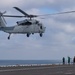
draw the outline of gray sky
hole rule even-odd
[[[44,59],[42,60],[47,59],[47,60],[50,59],[62,59],[63,56],[67,58],[69,56],[73,58],[75,55],[75,13],[70,13],[72,14],[57,15],[46,17],[42,20],[43,19],[37,19],[40,20],[44,25],[45,27],[46,25],[46,31],[43,36],[42,38],[37,34],[32,35],[28,38],[27,39],[26,35],[12,35],[10,40],[7,39],[8,35],[7,33],[1,32],[0,33],[0,59],[20,59],[24,60],[23,59],[29,60],[36,59],[34,60],[41,59],[39,60]],[[59,12],[66,11],[75,10],[75,0],[0,0],[0,11],[7,11],[6,15],[7,14],[22,15],[21,13],[12,8],[12,7],[16,7],[15,6],[20,8],[27,12],[27,13],[32,14],[46,14]],[[7,26],[11,26],[16,25],[16,21],[20,20],[24,20],[23,19],[7,18],[5,18],[7,22]]]

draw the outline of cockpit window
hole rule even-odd
[[[38,22],[40,21],[36,21],[36,24],[40,23]]]
[[[28,21],[26,22],[18,24],[20,25],[31,25],[32,23]]]
[[[23,24],[27,25],[31,25],[33,23],[29,22],[26,22]]]

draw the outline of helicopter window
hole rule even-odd
[[[40,21],[36,21],[36,24],[40,23],[38,22]]]
[[[25,25],[31,25],[33,23],[29,22],[26,22]]]
[[[21,23],[21,25],[31,25],[33,23],[29,22],[24,22],[26,23]]]

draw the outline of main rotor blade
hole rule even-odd
[[[22,18],[27,16],[22,16],[10,15],[3,15],[3,17],[11,17]]]
[[[64,12],[54,13],[50,14],[38,15],[36,16],[46,16],[57,15],[64,14],[75,13],[75,11],[68,11]]]
[[[29,17],[29,15],[25,12],[19,8],[17,7],[12,7],[14,8],[23,14],[27,17]]]
[[[69,11],[56,13],[49,14],[37,15],[29,15],[19,8],[18,7],[14,7],[15,9],[19,11],[23,14],[24,14],[24,16],[12,15],[3,15],[3,17],[14,17],[21,18],[25,17],[32,18],[42,16],[46,17],[45,16],[57,15],[64,14],[75,13],[75,11]]]

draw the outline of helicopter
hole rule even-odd
[[[44,16],[55,15],[60,14],[71,13],[75,12],[75,11],[71,11],[56,13],[51,14],[39,15],[34,15],[30,14],[32,15],[28,14],[21,9],[17,7],[12,7],[14,8],[18,11],[22,13],[24,16],[10,15],[3,15],[7,12],[1,13],[0,11],[0,30],[5,32],[9,34],[8,39],[9,41],[11,34],[26,34],[27,38],[28,36],[29,38],[30,34],[39,33],[40,37],[42,37],[44,32],[45,32],[46,27],[39,21],[35,19],[32,19],[40,16]],[[4,18],[5,17],[11,17],[24,18],[28,18],[21,21],[17,21],[17,23],[16,21],[17,25],[9,27],[6,26],[6,22]]]
[[[19,11],[23,14],[25,15],[23,16],[18,16],[6,15],[2,15],[5,13],[0,13],[0,30],[5,31],[3,32],[9,33],[8,39],[10,39],[10,35],[13,34],[26,34],[27,38],[28,36],[29,38],[30,34],[39,33],[40,37],[42,37],[42,36],[45,31],[46,26],[45,28],[42,23],[37,20],[31,18],[38,17],[35,15],[30,15],[24,12],[24,11],[17,7],[14,7],[15,9]],[[2,17],[21,17],[19,18],[24,17],[25,17],[29,18],[21,21],[17,21],[17,23],[16,21],[17,25],[10,27],[6,27],[6,26],[4,22],[5,21],[4,18]],[[4,20],[4,21],[3,21],[3,20]]]

